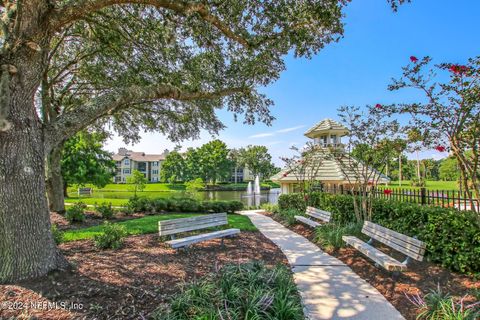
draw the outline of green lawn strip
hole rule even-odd
[[[458,191],[459,190],[457,181],[426,181],[426,189],[429,190],[446,190],[444,191],[450,190],[448,191],[454,190]],[[390,188],[413,189],[421,189],[418,187],[412,187],[410,181],[406,180],[407,181],[402,181],[402,185],[400,186],[398,181],[392,181],[389,185],[385,186],[378,186],[381,188]]]
[[[199,216],[200,214],[178,213],[174,214],[168,214],[149,216],[115,223],[124,226],[128,235],[133,235],[153,233],[158,233],[158,221]],[[102,233],[103,229],[102,225],[73,230],[65,231],[63,241],[66,242],[78,240],[92,239],[94,236]],[[228,214],[228,220],[229,224],[225,226],[220,227],[220,229],[237,228],[243,231],[257,231],[257,230],[248,217],[234,214]]]

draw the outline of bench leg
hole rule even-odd
[[[399,280],[401,272],[399,271],[393,271],[392,274],[392,279],[395,281],[393,282],[397,282]]]

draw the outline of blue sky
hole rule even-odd
[[[224,141],[231,147],[239,147],[251,144],[266,145],[270,150],[276,164],[281,165],[280,157],[290,153],[291,144],[302,145],[308,140],[302,134],[317,122],[325,118],[337,119],[337,107],[344,105],[357,105],[417,101],[422,98],[417,92],[409,90],[393,92],[386,91],[392,77],[398,77],[401,73],[401,67],[407,64],[411,55],[419,57],[427,55],[432,57],[436,63],[445,62],[465,63],[468,58],[479,55],[480,31],[479,24],[480,0],[416,0],[401,7],[397,13],[392,12],[385,0],[352,0],[346,10],[344,38],[338,43],[329,45],[311,60],[286,57],[287,69],[276,83],[262,90],[276,103],[271,112],[277,118],[271,127],[261,124],[253,126],[244,125],[241,121],[234,123],[232,115],[225,111],[218,112],[220,117],[228,128],[220,133],[219,138]],[[175,145],[159,134],[143,134],[141,142],[128,148],[149,153],[160,153],[166,148],[172,149]],[[182,142],[183,147],[198,146],[212,139],[208,134],[203,134],[200,140]],[[124,144],[120,138],[116,137],[107,144],[107,149],[114,151]],[[441,157],[438,151],[423,151],[421,157]]]

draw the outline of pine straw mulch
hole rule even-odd
[[[473,276],[456,273],[433,263],[425,262],[419,262],[414,260],[410,263],[407,271],[402,273],[395,281],[391,273],[381,268],[377,268],[374,263],[352,247],[348,247],[335,250],[321,249],[345,263],[357,274],[373,286],[392,303],[395,307],[406,319],[415,319],[417,311],[405,295],[425,294],[435,289],[439,286],[443,292],[447,292],[459,298],[468,295],[466,301],[472,302],[477,299],[472,295],[476,289],[478,294],[480,294],[480,281]],[[314,230],[307,226],[299,223],[294,225],[286,227],[310,240],[311,242],[316,244]],[[386,247],[378,247],[383,251],[400,261],[403,261],[404,257]],[[270,213],[263,213],[280,223],[284,224],[278,217]]]
[[[258,232],[242,232],[235,238],[226,240],[223,248],[218,239],[201,242],[186,250],[176,251],[159,242],[158,236],[152,234],[127,237],[123,249],[99,251],[95,248],[92,241],[88,240],[71,242],[60,245],[61,250],[74,267],[70,270],[54,272],[40,279],[7,285],[0,285],[0,307],[0,319],[144,319],[180,289],[181,284],[192,281],[208,273],[214,272],[227,263],[242,263],[252,260],[259,260],[270,266],[280,263],[287,264],[285,256],[273,243]],[[61,303],[71,306],[77,307],[77,310],[63,310]],[[46,302],[57,302],[58,308]],[[77,306],[83,306],[80,311]]]

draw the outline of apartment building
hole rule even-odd
[[[162,163],[168,153],[168,150],[161,154],[146,154],[143,152],[135,152],[124,148],[120,148],[117,154],[113,155],[113,160],[116,161],[116,171],[113,180],[116,183],[126,183],[128,178],[134,170],[138,170],[139,172],[143,173],[149,182],[160,182],[160,172]]]

